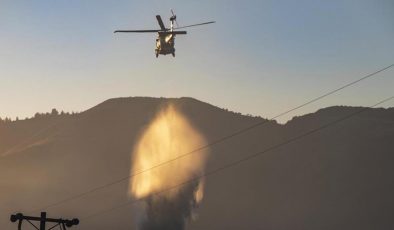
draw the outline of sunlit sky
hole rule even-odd
[[[54,108],[67,111],[83,111],[109,98],[135,96],[170,97],[193,97],[220,107],[243,113],[270,117],[374,71],[394,63],[394,0],[323,1],[287,0],[258,1],[220,0],[181,1],[147,0],[143,1],[57,0],[50,1],[30,0],[0,0],[0,117],[22,118],[32,116],[37,112],[46,112]],[[302,115],[330,105],[370,105],[394,93],[394,68],[289,115]],[[177,14],[179,25],[184,25],[214,20],[218,23],[188,29],[188,35],[176,37],[176,58],[169,56],[154,57],[155,34],[112,34],[115,29],[158,29],[155,14],[161,14],[166,24],[172,7]],[[394,102],[389,102],[384,107],[394,107]],[[290,117],[282,117],[283,121]]]

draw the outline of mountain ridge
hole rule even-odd
[[[268,152],[252,160],[223,171],[206,179],[206,189],[204,199],[198,210],[199,220],[189,223],[188,229],[259,229],[263,228],[286,229],[331,229],[335,226],[352,229],[391,228],[394,224],[388,216],[373,213],[379,207],[384,214],[394,212],[393,188],[390,184],[394,174],[393,166],[394,109],[373,108],[309,136]],[[259,127],[211,146],[207,171],[211,171],[250,155],[268,149],[289,139],[361,109],[361,107],[338,106],[325,108],[313,113],[294,118],[284,125],[258,117],[247,116],[225,110],[191,98],[138,98],[110,99],[78,114],[49,116],[8,123],[0,127],[0,149],[9,151],[6,157],[0,157],[0,213],[10,213],[21,211],[32,215],[29,211],[112,182],[129,175],[132,150],[139,136],[160,109],[169,103],[173,103],[206,138],[209,143],[259,122],[265,123]],[[128,185],[127,180],[107,188],[47,210],[52,215],[57,215],[83,218],[99,210],[104,210],[128,201],[127,193]],[[100,218],[90,222],[81,222],[81,229],[106,229],[122,225],[119,229],[134,229],[133,207],[126,207],[122,215],[115,211],[107,214],[105,223],[100,222]],[[0,221],[9,221],[4,216]]]

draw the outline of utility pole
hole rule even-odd
[[[41,212],[40,226],[40,230],[45,230],[46,226],[45,228],[46,222],[46,212]]]
[[[41,212],[41,216],[39,217],[29,216],[25,216],[21,213],[18,213],[10,216],[10,218],[11,222],[15,222],[18,221],[18,230],[21,230],[23,220],[25,220],[32,225],[35,229],[40,230],[46,230],[46,223],[53,223],[55,224],[48,229],[49,230],[50,230],[58,226],[63,230],[66,230],[66,226],[68,228],[79,224],[79,220],[75,218],[71,220],[65,219],[61,219],[47,218],[46,212]],[[31,221],[35,221],[40,222],[40,224],[39,228]]]

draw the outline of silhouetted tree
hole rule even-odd
[[[37,112],[36,114],[35,112],[34,118],[39,118],[43,116],[43,114]]]
[[[53,116],[55,116],[59,115],[59,111],[58,113],[57,109],[53,108],[51,112],[52,117]]]

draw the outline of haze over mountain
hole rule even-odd
[[[393,229],[394,195],[394,108],[384,109],[378,108],[368,110],[330,127],[246,162],[218,173],[206,179],[204,199],[197,211],[198,217],[187,225],[187,229],[361,229]],[[169,103],[174,104],[206,138],[209,143],[249,126],[266,120],[260,117],[247,116],[225,110],[192,98],[182,98],[176,99],[134,97],[111,99],[83,112],[72,115],[51,115],[0,124],[0,220],[5,230],[15,229],[17,224],[10,224],[8,218],[11,213],[20,212],[37,216],[40,211],[47,211],[50,217],[81,217],[81,224],[73,229],[135,229],[135,206],[129,205],[90,219],[82,219],[96,212],[120,205],[130,200],[127,195],[128,180],[71,201],[44,210],[40,208],[72,196],[125,177],[130,173],[131,152],[139,136],[162,107]],[[270,121],[259,127],[211,147],[206,171],[211,171],[243,157],[259,152],[293,137],[358,111],[358,107],[336,106],[322,109],[316,112],[295,118],[283,125]]]

